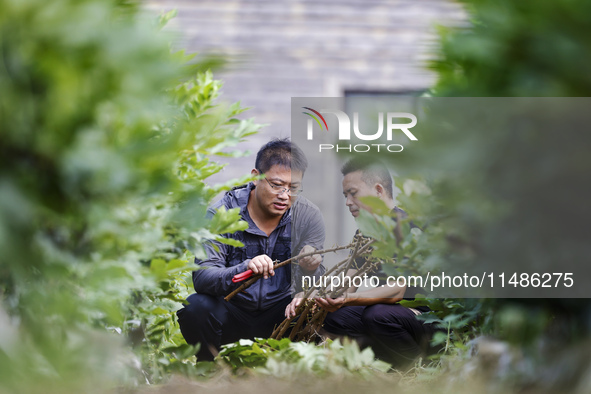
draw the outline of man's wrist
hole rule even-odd
[[[354,297],[350,297],[354,294],[352,293],[346,292],[342,295],[344,296],[344,301],[342,305],[344,306],[348,306]]]
[[[228,268],[232,268],[234,269],[236,273],[240,273],[250,269],[249,266],[251,259],[246,259],[241,263],[237,265],[232,267],[228,267]]]

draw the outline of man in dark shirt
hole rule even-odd
[[[301,195],[303,175],[307,165],[306,159],[300,149],[286,140],[272,140],[259,150],[252,175],[264,175],[264,178],[233,189],[224,195],[222,199],[208,209],[210,218],[221,207],[228,209],[239,208],[243,220],[249,224],[246,230],[221,236],[242,242],[243,247],[236,247],[223,243],[212,241],[206,244],[207,259],[195,261],[201,268],[193,272],[193,282],[196,293],[188,297],[188,304],[177,312],[181,332],[189,344],[201,343],[197,357],[199,361],[212,360],[222,344],[230,343],[243,338],[268,337],[275,326],[282,321],[285,308],[292,302],[292,292],[294,285],[301,283],[300,276],[321,276],[325,270],[320,256],[316,255],[300,258],[296,267],[286,266],[273,270],[274,260],[282,261],[300,253],[307,253],[317,249],[322,249],[325,236],[322,215],[318,208]],[[222,298],[242,284],[231,282],[234,276],[250,269],[255,274],[262,274],[263,278],[227,302]]]
[[[423,289],[412,287],[400,287],[380,286],[360,293],[354,287],[343,297],[334,299],[328,298],[317,298],[316,302],[322,307],[330,312],[325,319],[324,330],[330,334],[354,338],[363,346],[371,346],[376,356],[389,362],[395,367],[403,367],[415,360],[427,347],[434,328],[416,318],[429,308],[410,308],[402,306],[398,302],[403,299],[412,299]],[[380,198],[390,209],[394,217],[398,216],[405,217],[406,213],[397,207],[394,202],[392,176],[383,164],[352,159],[342,167],[343,178],[342,185],[347,207],[353,216],[357,219],[361,209],[372,210],[358,199],[362,197],[371,196]],[[369,274],[385,280],[386,276],[381,267]],[[355,265],[346,275],[353,275],[360,267]],[[287,315],[294,315],[288,306]]]

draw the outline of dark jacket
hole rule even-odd
[[[240,207],[242,219],[248,223],[248,229],[230,234],[223,234],[224,237],[238,240],[245,245],[239,248],[213,241],[206,244],[207,259],[194,261],[202,268],[193,272],[193,283],[197,293],[225,296],[241,284],[232,284],[232,277],[237,274],[246,271],[250,259],[261,254],[266,254],[273,260],[283,261],[297,254],[306,244],[322,250],[325,236],[324,224],[320,210],[304,197],[300,195],[289,210],[284,214],[275,230],[268,236],[258,228],[248,214],[247,205],[251,190],[255,187],[252,182],[247,185],[237,187],[226,193],[221,200],[209,207],[208,216],[213,216],[218,208],[223,206],[227,209]],[[231,302],[247,311],[259,311],[267,309],[276,302],[291,295],[301,284],[302,271],[298,265],[290,265],[275,270],[275,275],[266,279],[261,279],[247,289],[233,297]],[[325,272],[324,266],[320,265],[316,271],[309,275],[320,276]]]

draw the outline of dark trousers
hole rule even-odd
[[[415,312],[398,304],[377,304],[370,306],[356,306],[344,307],[327,315],[323,328],[330,333],[355,339],[362,347],[371,346],[376,356],[381,359],[390,363],[395,367],[400,368],[409,365],[422,353],[427,351],[430,339],[434,333],[435,327],[430,324],[425,324],[416,318]]]
[[[223,299],[223,297],[218,297],[205,294],[193,294],[187,298],[188,304],[177,312],[178,320],[182,334],[187,342],[192,345],[200,343],[201,347],[197,354],[197,361],[211,361],[219,350],[221,345],[234,342],[240,339],[253,339],[257,337],[266,338],[270,336],[275,326],[281,323],[284,319],[285,308],[291,301],[291,297],[286,297],[267,310],[254,312],[246,311]]]

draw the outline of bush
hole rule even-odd
[[[254,341],[248,340],[241,340],[235,343],[225,345],[219,355],[220,360],[232,367],[235,372],[245,368],[250,368],[259,373],[285,379],[297,379],[304,375],[314,375],[324,377],[331,375],[339,376],[346,375],[369,378],[380,372],[387,372],[390,368],[389,364],[375,359],[373,351],[368,347],[361,352],[356,342],[345,341],[342,345],[339,340],[318,346],[314,343],[296,342],[291,342],[287,337],[280,340],[259,338]]]
[[[585,229],[590,190],[584,180],[591,169],[591,161],[587,152],[591,137],[580,128],[586,118],[587,102],[578,101],[575,110],[557,104],[537,108],[538,118],[522,113],[514,118],[521,121],[505,127],[495,119],[496,113],[483,109],[476,114],[468,106],[464,108],[464,119],[475,117],[472,130],[456,126],[456,118],[448,117],[419,134],[420,145],[398,157],[394,164],[401,174],[421,173],[430,193],[402,194],[402,206],[422,218],[429,227],[425,234],[425,244],[430,245],[428,261],[433,267],[442,262],[496,267],[497,271],[539,272],[560,262],[584,262],[591,252]],[[591,93],[591,77],[577,66],[591,60],[591,28],[587,16],[591,11],[591,0],[550,1],[471,0],[463,1],[473,23],[464,27],[441,30],[440,51],[432,67],[440,76],[432,94],[437,97],[586,97]],[[477,332],[487,332],[525,349],[533,365],[545,364],[548,369],[570,356],[556,356],[563,349],[580,342],[588,333],[589,304],[587,300],[561,299],[488,300],[474,310],[489,316]],[[436,98],[431,114],[436,113],[438,107]],[[559,392],[567,388],[558,384],[554,386]]]
[[[3,60],[0,69],[0,194],[0,262],[0,332],[0,385],[2,391],[53,392],[99,390],[126,379],[142,381],[159,379],[166,368],[183,369],[174,356],[183,357],[192,352],[181,338],[172,316],[190,287],[179,275],[191,270],[190,254],[203,255],[199,242],[219,231],[228,232],[241,228],[238,212],[223,212],[212,225],[204,220],[205,209],[213,196],[231,185],[206,186],[205,179],[222,168],[209,158],[224,151],[258,129],[251,121],[240,121],[235,118],[242,110],[238,104],[224,106],[215,104],[221,85],[207,72],[198,72],[200,64],[189,65],[187,56],[171,53],[168,37],[159,31],[155,18],[143,16],[135,5],[124,1],[64,0],[0,0],[0,48]],[[126,340],[125,332],[142,348],[140,366],[125,344]]]

